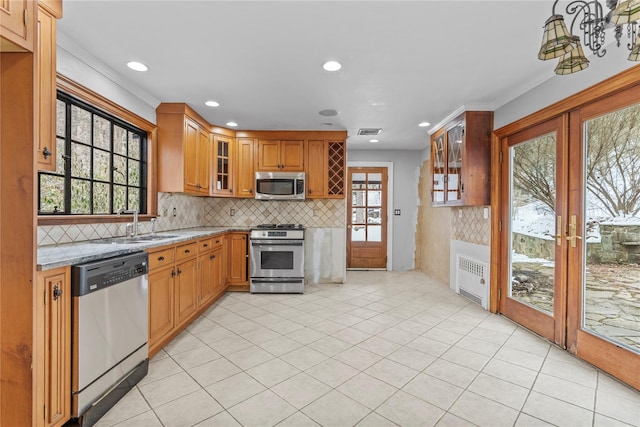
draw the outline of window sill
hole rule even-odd
[[[124,214],[119,216],[117,215],[44,215],[38,216],[37,226],[58,225],[85,224],[108,223],[120,223],[131,222],[134,217],[130,214]],[[139,222],[148,221],[152,218],[156,218],[158,216],[154,214],[139,214]]]

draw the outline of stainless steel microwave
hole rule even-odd
[[[305,172],[256,172],[255,189],[255,199],[262,200],[305,200]]]

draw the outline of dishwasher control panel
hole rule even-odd
[[[113,258],[100,260],[72,267],[72,288],[73,296],[81,296],[93,292],[148,274],[148,255],[141,252]]]

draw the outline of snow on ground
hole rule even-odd
[[[512,230],[518,233],[547,240],[552,240],[555,233],[555,225],[556,217],[554,212],[547,206],[540,202],[534,202],[521,206],[512,208]],[[585,235],[588,243],[601,243],[600,224],[611,225],[640,225],[640,217],[613,217],[607,216],[604,210],[591,207],[587,208],[586,229]]]

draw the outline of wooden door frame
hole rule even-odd
[[[563,235],[559,246],[554,239],[554,312],[551,316],[533,307],[529,307],[515,298],[509,298],[511,266],[509,262],[511,235],[503,235],[501,241],[496,242],[500,249],[500,259],[505,260],[498,266],[500,285],[501,297],[497,310],[504,314],[510,310],[512,316],[520,318],[514,320],[533,331],[564,348],[566,340],[567,289],[566,280],[567,265],[566,254],[566,244],[562,230],[556,231]],[[500,206],[499,219],[505,232],[510,231],[511,210],[509,189],[511,177],[509,172],[512,166],[509,162],[510,149],[539,136],[554,132],[556,136],[556,164],[555,191],[556,189],[554,216],[560,216],[564,225],[567,218],[568,201],[568,160],[569,138],[567,130],[568,126],[568,115],[565,114],[499,139],[502,153],[500,184],[502,189],[500,199],[496,199]]]
[[[393,259],[393,206],[393,162],[356,161],[347,161],[347,174],[350,167],[365,168],[369,167],[386,168],[387,170],[387,246],[386,250],[387,254],[387,263],[386,267],[387,271],[392,271]],[[346,235],[347,237],[346,223],[345,225],[345,249],[347,244]],[[351,189],[347,188],[347,197],[350,197]],[[345,210],[348,205],[348,199],[345,197]]]

